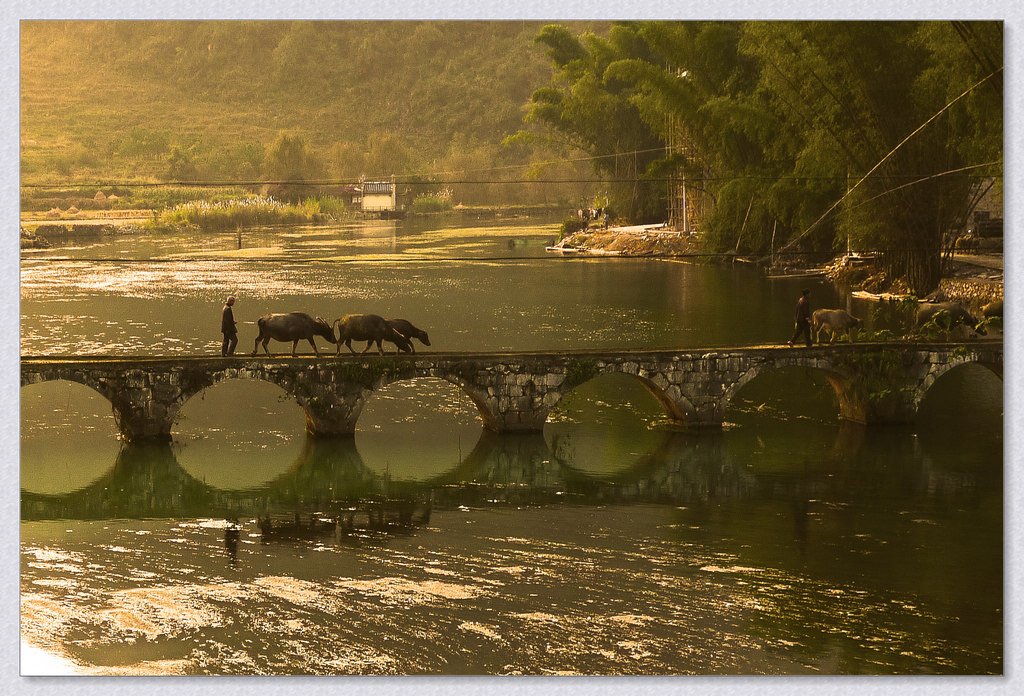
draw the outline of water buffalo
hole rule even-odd
[[[986,304],[981,308],[983,316],[987,319],[994,317],[1003,317],[1003,300],[1000,299]]]
[[[259,332],[254,344],[253,356],[257,354],[259,345],[261,341],[265,352],[270,356],[267,344],[271,339],[292,342],[292,356],[296,356],[296,349],[299,341],[304,339],[309,341],[315,353],[319,358],[319,353],[313,336],[321,336],[330,342],[335,343],[333,328],[321,317],[314,318],[305,313],[298,312],[263,315],[257,322]]]
[[[396,331],[408,339],[412,352],[416,352],[412,344],[412,339],[415,338],[425,345],[430,347],[430,343],[427,332],[417,328],[410,322],[404,319],[387,319],[387,324]]]
[[[944,303],[924,304],[919,307],[916,324],[919,329],[934,319],[936,325],[943,329],[948,333],[958,326],[962,325],[982,335],[986,334],[985,328],[979,326],[979,321],[960,305],[954,302],[942,302]],[[948,326],[945,320],[948,316]]]
[[[338,334],[336,342],[337,348],[336,353],[340,353],[340,348],[343,342],[354,355],[354,350],[351,345],[352,340],[361,341],[366,340],[367,344],[362,353],[367,352],[372,344],[376,341],[380,355],[384,353],[382,342],[386,340],[395,344],[400,351],[410,352],[412,348],[411,342],[403,335],[390,326],[383,317],[373,314],[351,314],[337,319],[333,325],[338,327]]]
[[[821,331],[828,331],[830,344],[836,335],[844,330],[852,343],[853,339],[852,330],[863,325],[862,320],[841,309],[818,309],[812,313],[812,325],[815,332],[817,342],[821,343]]]

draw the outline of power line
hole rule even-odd
[[[25,183],[20,186],[26,189],[110,188],[115,187],[131,188],[196,187],[251,187],[273,185],[279,186],[316,187],[357,186],[359,182],[337,179],[316,180],[279,180],[267,181],[255,180],[235,181],[231,180],[146,182],[104,181],[59,184],[55,183]],[[444,179],[425,181],[396,179],[395,185],[432,187],[452,185],[527,184],[531,185],[637,183],[650,183],[655,184],[678,183],[683,177],[658,177],[530,179]],[[764,175],[698,176],[688,175],[684,179],[689,183],[699,183],[741,181],[784,181],[803,182],[820,181],[842,183],[847,181],[846,174],[831,176]],[[968,169],[986,166],[1002,166],[1002,161],[962,168],[955,173],[945,173],[941,175],[975,179],[1003,179],[1002,172],[992,174],[966,173]],[[920,181],[940,175],[932,174],[895,174],[874,176],[873,180],[890,181]]]

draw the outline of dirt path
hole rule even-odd
[[[1002,255],[986,254],[974,254],[970,255],[964,254],[954,254],[953,259],[955,263],[981,267],[996,270],[1002,272],[1004,267]]]

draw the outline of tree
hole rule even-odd
[[[645,48],[629,25],[616,25],[607,39],[588,32],[577,38],[564,26],[548,25],[536,37],[536,42],[545,45],[556,70],[552,83],[534,91],[527,120],[542,122],[561,136],[565,145],[584,151],[592,157],[593,169],[608,180],[612,203],[624,218],[640,221],[664,220],[664,187],[642,183],[648,168],[656,159],[662,145],[631,99],[633,93],[626,83],[605,80],[605,70],[612,61],[633,57]]]
[[[264,177],[272,183],[270,190],[277,195],[292,200],[296,200],[309,193],[309,188],[302,184],[323,177],[323,166],[320,161],[309,149],[303,136],[281,132],[268,150],[264,162]]]
[[[189,152],[177,146],[174,146],[168,158],[168,168],[166,177],[168,181],[194,182],[199,179],[199,172]]]
[[[321,165],[308,149],[305,138],[300,135],[292,135],[282,131],[268,150],[264,164],[264,175],[269,180],[289,182],[303,182],[319,176],[321,172]]]

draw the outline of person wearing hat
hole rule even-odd
[[[232,307],[235,301],[235,296],[228,296],[225,303],[222,313],[222,326],[221,330],[224,336],[222,347],[222,356],[229,356],[233,354],[238,341],[236,323],[233,316]]]
[[[811,311],[809,298],[810,290],[805,288],[797,303],[795,311],[795,332],[787,344],[792,347],[800,335],[804,334],[807,348],[812,345],[811,332]]]

